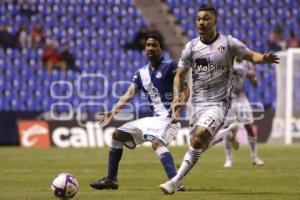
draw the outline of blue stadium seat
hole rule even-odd
[[[48,38],[52,38],[60,42],[69,41],[70,46],[76,57],[76,66],[88,73],[100,72],[110,76],[111,80],[128,79],[137,68],[146,63],[146,59],[143,53],[135,51],[125,51],[122,46],[133,38],[138,28],[146,24],[138,10],[134,5],[134,0],[122,0],[118,1],[110,0],[105,1],[89,0],[80,0],[76,1],[70,0],[37,0],[39,13],[28,20],[17,13],[11,18],[11,14],[16,11],[16,6],[11,6],[7,11],[4,6],[0,6],[0,25],[7,24],[11,25],[13,34],[21,23],[28,23],[30,30],[35,23],[42,23]],[[300,19],[299,2],[291,0],[270,0],[271,4],[263,0],[248,1],[244,0],[229,0],[223,1],[211,0],[219,9],[220,21],[218,25],[220,32],[231,34],[247,42],[252,49],[263,51],[267,51],[266,38],[269,32],[285,18],[286,30],[292,29],[300,36],[299,26],[296,19]],[[54,70],[50,76],[41,61],[42,49],[36,50],[27,49],[5,52],[0,47],[0,78],[4,77],[9,80],[22,80],[17,83],[2,84],[2,87],[14,89],[28,85],[34,89],[47,91],[52,81],[65,79],[75,81],[79,73],[69,70],[65,76],[60,70]],[[204,0],[166,0],[165,2],[171,9],[185,31],[190,39],[198,36],[193,20],[199,5],[205,2]],[[12,109],[24,109],[24,105],[27,110],[49,109],[51,98],[42,93],[43,97],[48,100],[37,101],[31,96],[31,101],[28,105],[24,102],[19,104],[14,104]],[[272,83],[271,87],[274,89],[274,74],[262,77],[267,84]],[[119,73],[115,75],[110,75],[112,70],[119,70],[128,69],[126,73]],[[39,81],[38,86],[28,84],[30,79]],[[12,105],[3,102],[0,106],[0,111],[5,106],[9,109]],[[114,102],[108,96],[108,103]],[[289,20],[291,16],[296,16],[295,19]],[[93,86],[92,93],[98,86]],[[273,90],[266,86],[266,90]],[[272,100],[274,95],[269,95]],[[252,97],[258,99],[260,97]],[[100,67],[97,67],[98,62]]]

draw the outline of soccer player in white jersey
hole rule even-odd
[[[255,71],[253,66],[250,62],[236,58],[233,65],[232,94],[232,104],[225,121],[225,127],[231,124],[237,122],[243,124],[247,132],[248,141],[250,148],[251,153],[251,157],[253,165],[259,166],[264,165],[264,162],[258,157],[257,153],[256,142],[256,138],[253,129],[253,121],[254,123],[253,116],[251,106],[246,95],[244,91],[244,83],[247,77],[253,86],[257,87],[258,83],[256,78]],[[224,141],[225,141],[225,146],[226,160],[224,166],[226,168],[232,167],[233,158],[232,147],[232,142],[230,142],[230,138],[226,137]],[[237,128],[229,131],[236,131],[239,129]]]
[[[217,12],[211,5],[201,5],[198,11],[196,19],[196,25],[200,36],[188,42],[182,52],[175,78],[173,91],[174,97],[171,108],[176,109],[179,101],[179,90],[189,70],[192,70],[193,93],[192,98],[193,114],[190,120],[190,145],[187,152],[184,157],[176,176],[159,186],[163,190],[165,194],[173,194],[176,188],[183,178],[193,167],[197,162],[203,153],[210,147],[210,143],[217,134],[223,124],[229,108],[231,104],[231,93],[232,85],[231,81],[233,60],[236,57],[256,63],[278,63],[279,58],[272,53],[266,54],[262,54],[248,49],[243,43],[229,35],[223,35],[217,32],[216,28],[217,18]],[[178,114],[174,113],[173,118],[174,123],[177,120]]]
[[[176,135],[179,126],[177,123],[171,124],[171,118],[172,114],[171,103],[173,99],[173,83],[177,66],[175,62],[162,56],[163,42],[162,38],[158,35],[154,33],[148,35],[146,39],[145,51],[148,57],[149,63],[137,71],[134,76],[130,86],[111,111],[102,113],[103,117],[100,121],[100,126],[105,127],[125,104],[132,99],[139,91],[143,91],[148,98],[152,112],[151,117],[147,117],[129,122],[116,129],[112,135],[112,141],[109,153],[108,168],[108,172],[107,176],[90,184],[92,188],[101,190],[104,189],[118,189],[119,185],[117,180],[119,162],[121,159],[123,151],[123,146],[133,149],[138,145],[146,141],[152,142],[152,146],[159,158],[164,168],[166,175],[170,179],[176,175],[176,170],[172,156],[167,147],[169,143]],[[189,94],[189,88],[184,86],[180,102],[184,104],[188,100]],[[182,184],[178,186],[177,190],[183,191],[184,188]],[[175,112],[180,112],[181,107]]]

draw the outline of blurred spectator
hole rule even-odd
[[[72,53],[70,52],[68,44],[64,44],[63,47],[62,52],[61,50],[60,55],[62,62],[64,62],[68,69],[69,69],[77,71],[81,71],[80,69],[75,66],[75,59]]]
[[[15,35],[15,42],[17,47],[22,48],[31,48],[32,46],[32,41],[29,33],[28,32],[26,25],[21,25]]]
[[[287,45],[285,40],[284,38],[283,31],[281,27],[276,27],[270,34],[267,43],[270,51],[278,51],[285,50]]]
[[[51,73],[54,67],[55,67],[62,69],[65,73],[67,69],[67,66],[65,62],[63,62],[59,53],[55,48],[54,42],[52,41],[50,42],[48,42],[43,52],[42,59],[43,63],[47,68],[48,72]]]
[[[21,2],[19,3],[20,7],[20,14],[28,18],[30,18],[32,16],[37,14],[38,12],[38,10],[37,5],[32,2],[31,3],[27,1],[23,2]]]
[[[146,40],[147,32],[148,32],[147,28],[143,26],[144,27],[141,27],[134,37],[133,40],[125,45],[125,49],[132,49],[142,51],[144,50]]]
[[[2,30],[0,32],[0,44],[3,48],[8,49],[6,48],[11,48],[15,47],[14,38],[14,37],[9,31],[9,27],[7,25],[3,25]]]
[[[35,25],[31,34],[32,40],[32,44],[33,48],[40,48],[44,46],[45,42],[45,35],[42,29],[42,26],[40,24],[36,24],[38,25]]]
[[[290,30],[289,34],[290,32],[290,35],[288,41],[288,47],[295,48],[299,47],[299,42],[294,32],[292,31],[294,30]]]

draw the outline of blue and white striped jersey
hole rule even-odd
[[[160,65],[155,69],[151,68],[149,63],[141,68],[137,70],[137,71],[133,77],[132,82],[136,84],[138,88],[142,90],[147,97],[150,103],[150,107],[153,113],[151,114],[155,116],[171,117],[171,111],[170,107],[173,99],[173,83],[176,71],[177,65],[173,60],[163,58],[162,56]]]

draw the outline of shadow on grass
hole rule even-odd
[[[210,188],[205,188],[203,187],[197,188],[193,187],[195,188],[186,188],[186,191],[182,192],[179,191],[175,193],[181,194],[188,193],[216,193],[226,195],[241,195],[248,196],[246,195],[252,196],[256,195],[265,196],[300,196],[300,192],[282,192],[258,191],[242,190],[234,189],[216,188],[218,187]],[[122,190],[134,191],[138,192],[142,191],[153,192],[161,191],[162,190],[158,187],[123,187]]]
[[[197,193],[206,192],[217,192],[226,195],[279,195],[277,196],[284,195],[289,195],[300,196],[300,192],[273,192],[255,191],[245,191],[230,189],[211,188],[187,188],[185,192],[199,192]]]
[[[296,192],[253,192],[255,191],[251,192],[246,192],[240,191],[242,192],[233,192],[225,193],[223,194],[234,195],[269,195],[267,196],[271,195],[284,196],[282,195],[286,196],[289,195],[300,196],[300,193]]]

